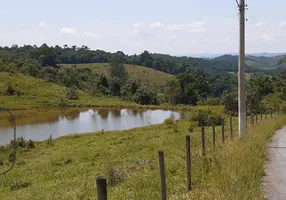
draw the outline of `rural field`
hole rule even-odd
[[[205,127],[206,139],[206,156],[202,158],[201,145],[201,128],[197,127],[188,119],[176,121],[166,120],[164,124],[122,131],[114,131],[101,133],[75,134],[67,136],[51,141],[35,142],[34,147],[29,143],[21,142],[22,147],[18,146],[16,168],[8,174],[1,177],[0,182],[0,199],[94,199],[96,195],[95,180],[96,176],[106,176],[108,181],[108,199],[159,199],[160,193],[158,158],[157,150],[164,150],[167,182],[167,193],[168,199],[263,199],[262,184],[261,180],[264,173],[264,162],[266,155],[266,146],[274,132],[286,123],[286,118],[281,116],[259,122],[253,127],[249,127],[248,134],[237,141],[236,129],[237,125],[234,118],[234,140],[230,141],[230,133],[229,120],[226,120],[225,131],[226,142],[223,146],[221,139],[221,126],[216,126],[216,147],[214,152],[212,144],[212,127]],[[190,133],[191,139],[192,165],[192,185],[193,189],[191,193],[186,191],[186,170],[185,135]],[[0,159],[3,163],[0,169],[4,169],[9,164],[7,158],[11,149],[7,146],[1,148],[2,153]],[[218,109],[217,116],[222,114]]]
[[[132,80],[138,81],[138,80],[145,83],[151,83],[158,86],[163,86],[169,81],[175,79],[173,78],[175,77],[170,74],[162,72],[152,69],[141,66],[128,64],[127,66],[126,64],[126,70],[128,73],[129,79]],[[76,68],[88,68],[95,72],[96,73],[101,74],[107,76],[109,76],[109,72],[110,68],[109,63],[93,63],[91,64],[79,64],[75,65],[73,64],[65,65],[62,66],[66,67],[72,67],[76,66]]]
[[[24,75],[20,73],[6,73],[0,72],[0,102],[2,107],[13,109],[37,108],[50,107],[59,107],[64,106],[73,107],[96,106],[107,106],[105,107],[114,106],[130,106],[135,105],[135,103],[121,100],[121,99],[114,97],[108,97],[100,95],[94,96],[80,90],[78,90],[79,96],[79,100],[70,100],[66,98],[67,88],[36,78],[29,76]],[[8,83],[11,83],[15,89],[20,95],[7,96],[5,95]]]

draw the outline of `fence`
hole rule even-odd
[[[160,200],[167,200],[166,180],[165,161],[165,155],[163,150],[158,150],[158,164],[159,168],[158,173],[160,173],[160,180],[157,181],[160,182]],[[185,135],[186,145],[185,149],[186,153],[186,190],[190,192],[194,183],[192,179],[192,170],[191,147],[191,139],[190,135]],[[263,120],[268,118],[272,118],[274,114],[272,108],[268,111],[266,110],[262,112],[251,113],[247,118],[247,126],[253,126],[257,123],[261,122]],[[108,200],[108,186],[106,177],[101,176],[96,178],[97,200]],[[234,135],[233,124],[233,119],[230,115],[229,120],[229,130],[225,129],[225,120],[228,118],[221,118],[220,129],[221,127],[221,144],[225,144],[227,138],[233,140],[235,139]],[[206,131],[204,123],[202,123],[201,130],[201,153],[202,157],[206,157],[206,144],[205,131]],[[211,128],[212,132],[212,149],[215,150],[217,141],[216,126],[213,121]],[[52,134],[48,140],[52,143]],[[226,133],[229,131],[229,135],[230,136],[226,137]],[[281,113],[277,110],[277,116]],[[258,118],[260,113],[260,119]]]

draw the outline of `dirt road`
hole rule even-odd
[[[266,175],[264,178],[264,183],[265,195],[266,199],[271,200],[286,200],[286,126],[282,129],[278,130],[273,138],[271,143],[269,144],[268,153],[269,151],[268,159],[269,159],[266,166]]]

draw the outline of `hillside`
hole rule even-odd
[[[141,82],[150,83],[158,86],[162,86],[166,84],[170,80],[174,79],[174,76],[170,74],[166,73],[142,66],[126,64],[126,70],[128,74],[130,80],[138,80]],[[67,67],[77,66],[77,68],[88,68],[92,70],[93,72],[107,76],[108,76],[110,67],[108,63],[93,63],[89,64],[79,64],[75,65],[71,64],[67,64],[61,65]]]
[[[283,57],[281,56],[275,56],[271,57],[263,56],[255,56],[249,55],[247,56],[246,57],[246,64],[248,67],[252,67],[262,69],[276,69],[280,67],[286,67],[286,64],[284,64],[278,65],[279,60]],[[211,60],[220,61],[225,61],[234,62],[238,62],[238,56],[236,55],[231,55],[225,54],[227,55],[220,56],[213,59]]]
[[[1,107],[12,108],[42,107],[49,106],[58,106],[63,103],[69,106],[109,106],[126,105],[135,104],[125,101],[121,100],[118,98],[110,98],[102,96],[92,96],[78,89],[79,99],[77,100],[71,100],[67,99],[67,89],[58,85],[51,83],[45,81],[40,79],[24,75],[20,73],[12,73],[0,72],[0,103]],[[12,96],[7,96],[7,89],[10,82],[16,94]]]

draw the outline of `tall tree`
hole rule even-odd
[[[126,83],[127,79],[128,79],[128,75],[124,64],[125,58],[125,56],[123,52],[122,52],[119,51],[112,55],[112,57],[110,63],[110,75],[113,79],[115,77],[119,78],[122,83]]]

